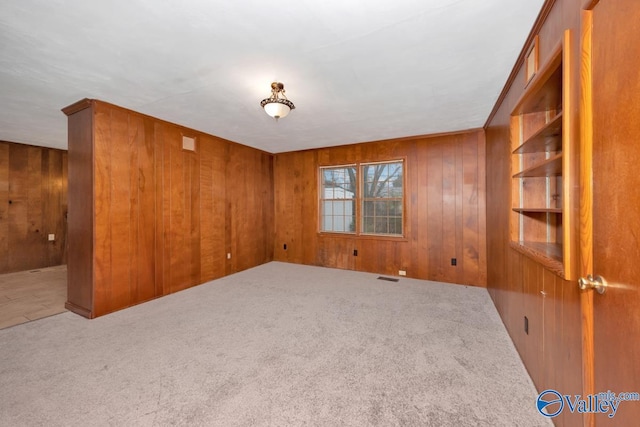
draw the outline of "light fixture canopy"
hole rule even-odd
[[[280,118],[286,117],[292,109],[296,109],[293,103],[287,99],[283,83],[277,82],[273,82],[271,85],[271,97],[261,100],[260,104],[268,115],[276,119],[276,121]]]

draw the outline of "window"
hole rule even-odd
[[[391,162],[365,163],[335,167],[320,167],[321,182],[320,203],[320,232],[332,232],[368,235],[403,236],[404,172],[404,161],[393,161]]]
[[[340,232],[355,233],[355,215],[356,211],[355,206],[355,196],[357,183],[356,178],[356,169],[355,165],[348,165],[348,166],[325,168],[321,168],[321,231],[330,232]]]
[[[403,229],[402,225],[403,219],[403,163],[398,161],[393,163],[363,164],[361,168],[362,180],[362,220],[361,233],[366,234],[395,235],[403,235]]]

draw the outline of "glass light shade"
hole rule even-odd
[[[264,110],[268,115],[277,119],[282,118],[287,116],[291,110],[289,106],[283,103],[277,102],[269,102],[264,105]]]

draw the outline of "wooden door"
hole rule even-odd
[[[588,298],[592,298],[593,318],[593,369],[592,386],[594,392],[640,392],[640,3],[636,0],[602,0],[595,5],[592,12],[592,67],[592,143],[593,163],[592,167],[593,215],[593,274],[604,277],[609,285],[603,295],[587,290]],[[587,419],[587,424],[629,426],[637,424],[640,419],[640,401],[621,403],[614,418],[599,414]]]

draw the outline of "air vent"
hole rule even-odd
[[[400,279],[389,277],[380,276],[376,279],[381,280],[393,282],[398,282],[399,280]]]
[[[184,150],[191,151],[195,151],[195,138],[190,137],[186,136],[182,136],[182,146]]]

